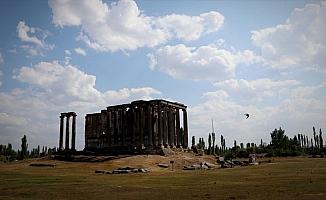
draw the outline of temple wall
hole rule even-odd
[[[175,148],[188,148],[188,136],[187,115],[186,106],[178,103],[161,100],[152,100],[150,101],[136,101],[129,104],[110,106],[105,110],[103,110],[99,113],[87,114],[85,118],[85,149],[114,152],[130,152],[156,149],[164,147]],[[181,115],[183,119],[183,135],[181,131],[180,119]]]

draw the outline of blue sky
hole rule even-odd
[[[300,133],[311,135],[312,126],[324,129],[326,120],[323,116],[326,110],[326,71],[325,67],[326,39],[326,3],[321,1],[146,1],[49,1],[0,1],[0,137],[0,143],[4,144],[10,142],[18,149],[21,136],[26,134],[31,147],[38,145],[58,146],[59,117],[59,112],[74,111],[78,114],[77,148],[82,149],[84,144],[84,114],[92,112],[96,112],[110,105],[125,103],[139,99],[152,99],[161,98],[188,104],[189,126],[189,134],[197,137],[206,137],[211,128],[212,118],[218,135],[223,134],[226,138],[228,145],[232,145],[235,138],[239,143],[263,140],[269,142],[269,133],[275,128],[282,126],[290,136]],[[246,121],[243,113],[250,113],[251,117]]]

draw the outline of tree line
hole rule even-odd
[[[299,134],[293,136],[292,138],[286,135],[284,130],[280,127],[279,129],[274,129],[270,134],[271,140],[268,144],[264,143],[262,139],[258,145],[252,142],[245,145],[242,143],[237,143],[236,139],[234,142],[233,147],[226,147],[225,138],[222,134],[220,140],[220,146],[215,142],[217,141],[216,134],[213,132],[208,134],[207,147],[203,137],[200,137],[198,143],[196,144],[195,136],[192,136],[192,143],[191,147],[196,153],[199,150],[205,151],[204,152],[209,155],[218,155],[228,157],[247,157],[253,153],[264,154],[267,156],[296,156],[306,154],[312,155],[317,154],[326,154],[326,149],[324,145],[324,142],[321,129],[319,129],[319,133],[317,133],[315,127],[312,128],[312,136],[310,137],[307,135],[299,133]]]
[[[9,143],[6,145],[0,144],[0,162],[9,162],[17,160],[21,160],[30,158],[34,158],[43,157],[55,153],[57,149],[55,147],[53,148],[49,148],[46,146],[42,146],[42,150],[39,145],[35,148],[34,148],[30,151],[29,152],[28,147],[27,138],[25,134],[21,139],[21,147],[17,151],[13,149],[11,144]]]

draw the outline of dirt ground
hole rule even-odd
[[[188,171],[182,170],[184,165],[205,162],[216,163],[215,156],[198,156],[188,153],[181,153],[176,155],[167,157],[152,155],[144,155],[132,156],[100,163],[87,163],[56,161],[46,158],[0,164],[0,199],[152,199],[244,199],[326,199],[326,158],[310,158],[304,157],[282,158],[271,158],[272,162],[255,166],[251,166],[228,169],[198,170]],[[111,170],[126,166],[133,167],[149,168],[150,173],[120,174],[96,174],[94,170]],[[45,163],[56,164],[56,167],[36,167],[28,166],[32,163]],[[156,165],[160,163],[167,164],[173,159],[175,168],[161,168]]]

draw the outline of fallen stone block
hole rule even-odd
[[[115,169],[117,170],[113,170],[112,173],[115,174],[122,174],[129,173],[132,171],[130,170],[123,170]]]
[[[215,168],[216,168],[220,167],[219,166],[211,163],[205,162],[202,164],[206,166],[210,169]]]
[[[167,164],[163,164],[161,163],[156,166],[163,168],[168,168],[170,166]]]
[[[140,168],[139,167],[138,172],[145,173],[149,172],[149,170],[145,168]]]

